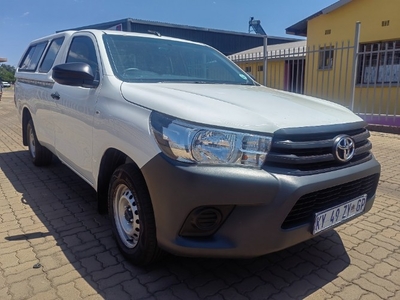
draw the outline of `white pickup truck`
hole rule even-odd
[[[159,259],[164,251],[178,255],[217,257],[255,257],[279,250],[312,238],[368,211],[372,207],[380,174],[380,166],[373,156],[366,123],[346,108],[327,101],[267,88],[256,83],[242,70],[220,53],[206,45],[162,36],[112,31],[84,30],[62,32],[33,41],[22,57],[16,72],[15,103],[21,120],[24,145],[28,146],[33,163],[38,166],[50,164],[54,154],[97,191],[99,212],[109,212],[117,244],[124,255],[135,264],[149,264]]]

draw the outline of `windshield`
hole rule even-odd
[[[104,35],[104,40],[109,60],[115,74],[120,80],[128,82],[177,82],[206,83],[245,84],[254,85],[254,82],[250,79],[248,75],[223,55],[208,46],[155,38],[115,35]]]

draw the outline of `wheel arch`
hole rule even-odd
[[[98,211],[103,214],[108,213],[108,190],[111,177],[115,170],[120,166],[124,164],[132,164],[137,170],[141,175],[140,169],[138,166],[128,155],[121,151],[117,149],[113,148],[108,148],[104,153],[101,160],[98,174],[97,185],[97,191]]]

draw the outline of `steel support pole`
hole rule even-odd
[[[264,37],[264,47],[263,68],[263,85],[266,86],[267,86],[267,69],[268,65],[267,61],[268,57],[267,43],[268,39],[266,34]]]
[[[355,89],[357,78],[357,70],[359,53],[360,33],[361,22],[356,22],[355,33],[354,43],[353,64],[352,74],[351,91],[351,101],[350,108],[354,113],[355,93]]]

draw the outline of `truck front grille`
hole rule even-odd
[[[286,218],[282,225],[282,229],[287,229],[312,222],[314,214],[343,203],[353,199],[366,193],[369,200],[375,193],[378,184],[379,174],[375,174],[367,177],[340,185],[303,195],[296,203]]]
[[[293,175],[307,175],[321,173],[356,165],[372,159],[371,149],[372,145],[368,139],[370,135],[366,127],[348,131],[337,131],[325,133],[314,133],[286,135],[276,135],[274,136],[270,151],[264,164],[268,171]],[[355,153],[352,159],[346,163],[342,163],[336,160],[333,151],[335,138],[341,135],[347,135],[352,138],[355,143]]]

